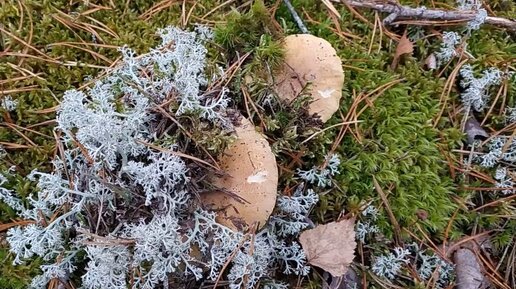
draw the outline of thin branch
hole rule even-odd
[[[299,16],[298,14],[289,0],[283,0],[283,2],[284,2],[297,25],[303,34],[309,34],[309,32],[302,20]]]
[[[389,14],[384,20],[384,24],[390,24],[397,20],[405,19],[424,21],[429,21],[422,23],[414,23],[412,24],[427,25],[437,24],[436,21],[444,21],[448,24],[455,24],[459,25],[464,24],[475,19],[477,12],[473,10],[469,11],[432,9],[421,7],[413,8],[408,6],[404,6],[391,2],[356,1],[350,0],[332,0],[330,1],[346,4],[358,8],[366,8]],[[508,29],[511,31],[516,31],[516,21],[498,17],[487,16],[484,23]]]

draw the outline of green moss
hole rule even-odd
[[[0,288],[5,289],[13,289],[24,288],[30,280],[32,275],[34,276],[40,273],[38,268],[41,264],[41,260],[37,260],[33,261],[28,265],[21,265],[13,266],[13,260],[12,256],[8,251],[8,249],[2,246],[0,249],[0,261],[1,259],[0,268]]]
[[[374,49],[372,54],[366,53],[370,38],[365,36],[351,42],[344,42],[330,28],[333,24],[327,20],[326,14],[314,12],[309,15],[321,23],[307,26],[313,33],[326,39],[332,43],[345,64],[353,65],[356,69],[346,71],[345,97],[340,108],[345,116],[352,102],[349,92],[367,93],[394,80],[403,79],[403,81],[389,88],[376,99],[372,107],[367,109],[358,119],[362,122],[357,129],[361,136],[361,144],[349,133],[343,140],[337,151],[343,156],[342,173],[335,179],[340,190],[333,190],[323,195],[316,213],[322,222],[332,220],[343,210],[349,210],[358,206],[357,200],[365,200],[374,199],[377,206],[383,206],[372,184],[373,175],[388,195],[390,206],[403,228],[419,222],[425,233],[438,234],[444,230],[451,214],[456,206],[451,198],[455,193],[444,157],[439,153],[439,143],[443,140],[437,129],[432,128],[432,121],[439,111],[439,97],[443,84],[443,79],[439,79],[429,72],[425,72],[417,62],[410,60],[396,71],[389,71],[388,67],[392,59],[391,48]],[[341,10],[344,19],[341,28],[353,31],[355,35],[362,35],[370,29],[354,21],[351,26],[347,26],[348,12]],[[313,1],[295,1],[296,7],[304,7],[308,11],[315,11],[318,4]],[[316,139],[323,143],[332,142],[337,134],[333,131]],[[314,154],[315,160],[310,162],[320,163],[328,149],[323,149]],[[381,230],[390,236],[392,228],[390,224],[384,223]],[[424,220],[419,219],[417,213],[422,210],[428,213],[428,217]],[[277,14],[287,18],[286,10],[280,9]],[[341,121],[333,119],[328,125]],[[384,46],[390,43],[384,39]],[[350,62],[351,58],[361,60]]]
[[[223,46],[232,53],[252,50],[259,45],[260,39],[264,32],[270,31],[272,27],[270,15],[262,0],[254,1],[254,2],[250,10],[246,14],[235,10],[227,16],[227,22],[216,27],[215,36],[215,41]]]

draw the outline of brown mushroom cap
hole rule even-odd
[[[236,141],[227,148],[219,162],[220,166],[226,175],[222,177],[215,177],[211,179],[214,186],[223,189],[227,192],[218,191],[201,195],[202,203],[218,212],[217,222],[239,231],[245,227],[249,227],[255,223],[259,223],[260,227],[264,225],[272,212],[276,202],[278,179],[278,170],[275,158],[266,139],[256,131],[254,126],[246,119],[242,119],[241,125],[235,128],[237,137]],[[236,194],[241,200],[236,199],[232,194]]]
[[[291,101],[298,96],[307,83],[311,81],[311,88],[312,102],[309,107],[310,114],[318,114],[324,123],[338,110],[344,81],[344,74],[340,58],[337,55],[335,50],[328,41],[309,34],[288,35],[284,40],[285,58],[285,64],[280,73],[276,77],[275,87],[280,98]]]

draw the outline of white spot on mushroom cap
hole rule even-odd
[[[318,90],[319,95],[323,98],[328,98],[332,96],[332,95],[335,91],[335,89],[326,89],[324,90]]]
[[[267,180],[267,175],[268,175],[267,171],[260,171],[252,175],[248,176],[247,181],[249,183],[259,183],[263,182]]]

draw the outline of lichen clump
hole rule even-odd
[[[229,261],[228,279],[230,288],[253,288],[258,281],[270,275],[278,265],[285,273],[308,274],[304,254],[298,244],[287,241],[285,237],[298,234],[300,229],[306,227],[302,217],[308,214],[305,199],[316,200],[312,192],[290,199],[281,198],[281,204],[288,204],[265,228],[253,235],[233,230],[215,221],[215,213],[203,208],[197,200],[196,194],[207,188],[199,177],[210,172],[206,161],[199,163],[200,149],[184,153],[186,135],[177,123],[194,119],[190,124],[213,127],[230,134],[234,122],[228,108],[227,88],[217,85],[215,80],[221,75],[205,75],[207,44],[211,31],[201,26],[192,32],[170,27],[159,31],[163,42],[147,54],[137,55],[125,46],[122,50],[123,62],[86,91],[72,90],[66,92],[57,115],[57,131],[60,137],[58,157],[53,161],[54,170],[49,173],[34,171],[28,177],[37,184],[37,193],[29,197],[26,205],[12,190],[0,188],[0,198],[29,223],[11,228],[6,235],[17,265],[35,257],[43,258],[42,274],[33,279],[31,288],[43,288],[53,279],[64,283],[79,279],[83,288],[167,288],[180,285],[172,280],[217,280]],[[2,175],[1,185],[8,181]]]

